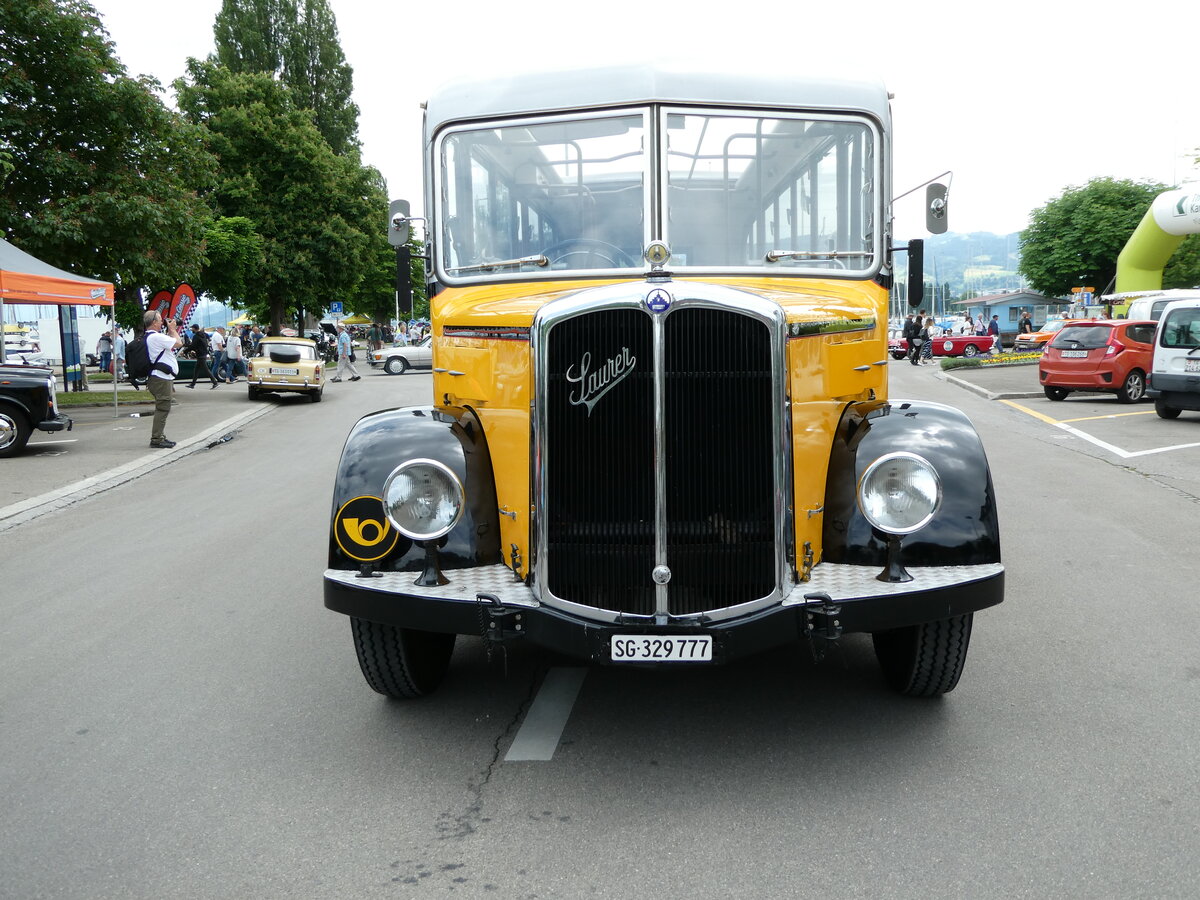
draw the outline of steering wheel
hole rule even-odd
[[[542,254],[549,259],[551,268],[598,268],[602,267],[623,268],[634,268],[635,264],[631,257],[619,248],[604,241],[586,238],[571,238],[556,243],[542,250]],[[582,257],[581,264],[563,264],[573,257]]]

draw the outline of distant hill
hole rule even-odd
[[[1025,287],[1017,271],[1019,260],[1018,232],[1002,235],[987,232],[949,233],[925,237],[925,277],[927,282],[936,283],[952,298],[959,299],[967,290],[979,296],[1009,290],[1019,290]]]

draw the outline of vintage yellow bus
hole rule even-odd
[[[881,83],[632,65],[453,83],[427,102],[425,228],[434,354],[431,404],[368,414],[350,432],[336,476],[324,594],[326,607],[349,616],[362,672],[373,689],[398,698],[425,695],[443,679],[457,634],[492,642],[525,641],[600,664],[712,665],[791,642],[818,652],[848,633],[870,633],[887,683],[903,694],[930,696],[953,690],[963,669],[974,612],[1002,601],[1004,578],[991,476],[979,437],[962,412],[939,404],[891,399],[888,392],[887,309],[893,270],[890,98]],[[391,225],[404,239],[412,222],[399,215]]]

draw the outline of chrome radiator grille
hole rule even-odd
[[[774,448],[778,446],[771,329],[760,317],[698,304],[655,317],[639,306],[586,310],[555,322],[548,332],[545,354],[544,436],[541,443],[543,542],[539,550],[547,590],[556,598],[582,606],[636,615],[688,615],[731,607],[769,596],[777,585],[778,492]],[[664,597],[651,578],[652,569],[665,562],[672,574]],[[656,424],[663,437],[656,445]]]

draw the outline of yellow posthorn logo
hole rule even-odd
[[[382,541],[387,535],[389,525],[374,519],[361,520],[356,518],[342,518],[342,524],[351,540],[356,544],[366,547],[371,547]],[[364,527],[373,531],[375,537],[368,539],[364,534]]]
[[[356,560],[367,562],[376,561],[388,555],[396,546],[400,536],[384,516],[382,498],[370,496],[359,496],[343,504],[334,518],[334,536],[338,545],[346,555]]]

